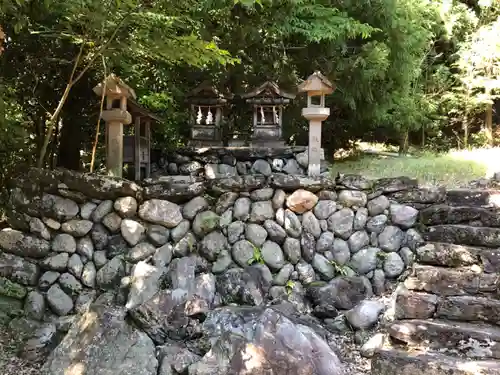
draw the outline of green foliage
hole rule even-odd
[[[339,264],[333,260],[329,263],[334,267],[336,275],[346,276],[347,274],[347,270],[346,272],[345,266]]]
[[[251,265],[256,263],[259,264],[263,264],[265,263],[263,258],[261,252],[260,248],[252,244],[253,248],[253,254],[252,258],[248,260],[248,264]]]
[[[383,251],[378,251],[376,255],[378,259],[383,261],[384,260],[388,257],[388,253],[387,253]]]
[[[62,126],[50,140],[48,161],[68,159],[64,150],[74,150],[86,162],[95,136],[98,100],[90,89],[103,78],[104,67],[120,76],[136,89],[140,103],[161,117],[163,121],[153,126],[153,148],[174,149],[183,145],[189,133],[186,94],[205,78],[237,95],[267,80],[277,81],[286,91],[295,91],[297,83],[318,68],[336,84],[336,91],[326,99],[332,115],[324,122],[323,145],[329,150],[349,148],[359,139],[400,144],[403,149],[415,142],[434,151],[471,144],[481,144],[482,115],[499,96],[500,49],[497,35],[500,31],[500,3],[495,1],[390,0],[188,0],[180,2],[171,0],[1,0],[0,17],[6,38],[0,33],[5,50],[1,56],[0,80],[3,88],[4,114],[0,129],[4,142],[0,147],[0,162],[6,166],[0,177],[3,181],[20,159],[30,163],[40,151],[49,121],[57,108],[79,54],[81,58],[76,67],[76,76],[81,78],[73,87],[57,118]],[[284,121],[286,139],[293,144],[307,143],[307,123],[300,114],[305,99],[298,97],[287,108]],[[229,130],[246,130],[251,121],[244,108],[236,104],[227,120]],[[102,144],[104,137],[102,130],[99,139]],[[62,136],[69,131],[72,137]]]
[[[288,280],[285,285],[285,288],[287,295],[291,295],[295,286],[295,282],[291,280]]]

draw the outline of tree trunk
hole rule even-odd
[[[468,124],[468,117],[466,116],[464,121],[463,128],[464,132],[463,139],[463,145],[465,149],[468,148],[469,127]]]
[[[486,110],[485,119],[485,132],[488,142],[488,146],[493,146],[493,107],[491,102],[487,106]]]
[[[407,154],[408,150],[408,144],[409,134],[408,130],[405,130],[401,136],[399,150],[399,154],[403,155]]]
[[[77,122],[65,120],[63,124],[61,131],[60,137],[59,150],[57,163],[58,167],[64,168],[77,171],[82,169],[81,158],[80,154],[82,139],[82,133],[80,124]]]
[[[421,147],[424,148],[426,143],[426,138],[425,125],[423,125],[421,129]]]
[[[83,129],[89,126],[88,119],[83,112],[83,108],[89,108],[91,104],[85,97],[90,90],[89,85],[85,84],[77,84],[74,88],[66,103],[61,115],[62,119],[62,126],[59,132],[59,145],[57,155],[57,166],[68,169],[78,171],[82,169],[80,150],[82,149],[82,143],[84,138]]]

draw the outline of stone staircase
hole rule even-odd
[[[421,211],[421,224],[425,226],[424,237],[425,243],[416,250],[416,261],[411,274],[396,291],[395,306],[395,320],[387,326],[392,345],[379,351],[372,360],[372,375],[500,375],[500,277],[500,191],[455,189],[448,191],[445,203],[426,208]]]

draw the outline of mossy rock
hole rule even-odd
[[[13,298],[21,300],[25,298],[27,294],[27,289],[23,286],[19,284],[15,283],[4,277],[0,277],[0,296],[4,296]]]
[[[19,300],[11,297],[8,297],[0,295],[0,314],[5,314],[11,317],[18,317],[23,315],[23,305],[22,301]]]
[[[12,319],[7,313],[0,311],[0,327],[3,326],[7,326],[11,320]]]

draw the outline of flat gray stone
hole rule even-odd
[[[47,302],[52,311],[58,315],[61,316],[67,315],[73,308],[73,302],[70,296],[65,293],[58,284],[53,284],[49,289],[46,296]]]

